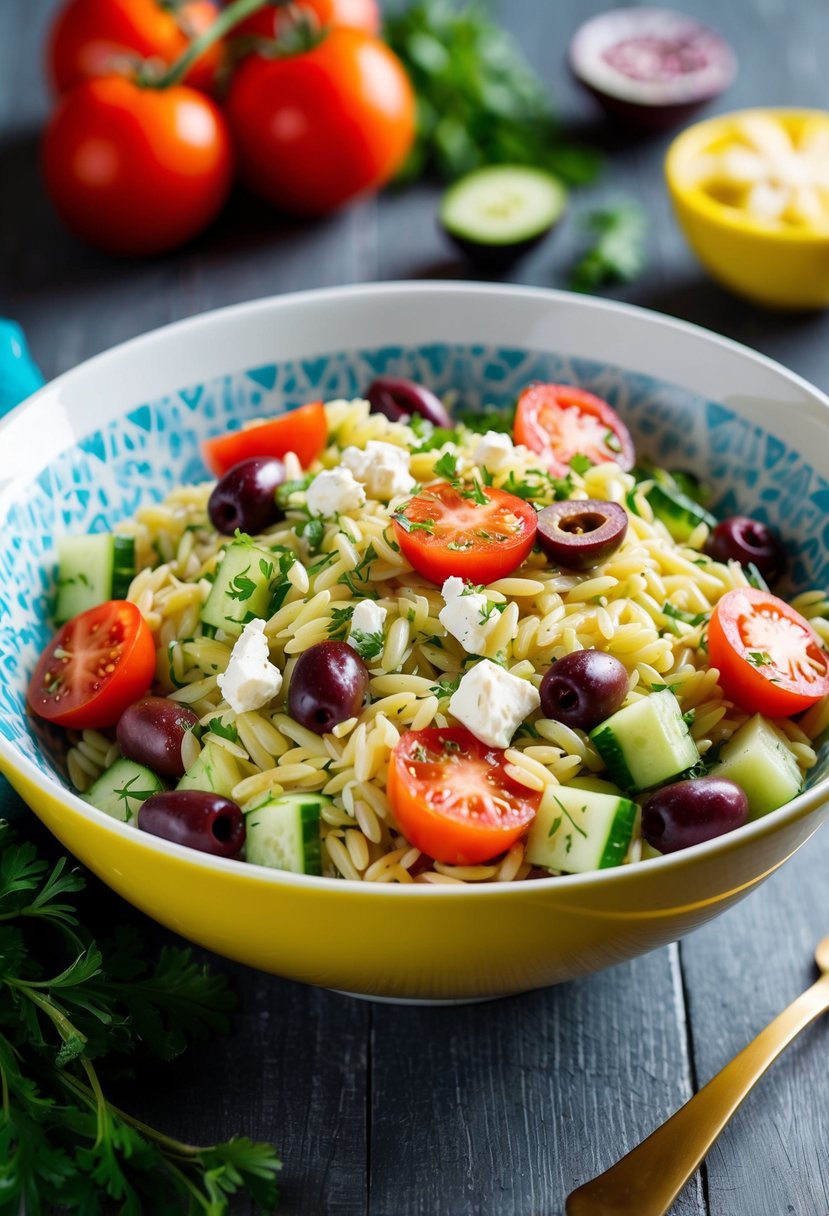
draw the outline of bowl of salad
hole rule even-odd
[[[60,841],[116,891],[173,930],[224,955],[293,979],[378,998],[420,1001],[471,1000],[546,986],[621,961],[679,937],[744,897],[810,837],[826,816],[829,702],[828,400],[817,390],[762,356],[700,329],[627,306],[540,290],[476,284],[401,283],[295,294],[204,315],[135,340],[58,378],[10,415],[0,429],[0,768]]]

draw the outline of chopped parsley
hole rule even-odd
[[[582,475],[592,467],[594,463],[586,454],[580,453],[576,453],[571,458],[569,462],[570,468],[577,474]]]
[[[225,724],[220,717],[216,717],[209,720],[207,727],[208,732],[234,743],[238,743],[238,731],[235,723],[229,723]]]
[[[349,643],[357,652],[364,661],[369,661],[378,657],[382,654],[385,644],[384,631],[368,632],[356,630],[350,635]]]

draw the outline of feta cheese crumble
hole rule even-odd
[[[259,618],[247,623],[234,645],[226,671],[217,676],[218,687],[229,706],[237,713],[249,712],[261,708],[275,697],[282,687],[283,677],[279,669],[270,662],[267,639],[264,633],[265,622]]]
[[[492,472],[499,471],[512,457],[514,450],[514,445],[509,435],[502,432],[488,431],[480,439],[473,453],[473,460],[479,467],[484,466]]]
[[[482,654],[485,650],[488,639],[500,618],[500,613],[495,604],[490,602],[483,592],[470,589],[460,577],[451,576],[445,580],[441,590],[446,606],[440,610],[438,619],[448,633],[457,639],[468,654]]]
[[[387,500],[400,495],[409,493],[416,483],[409,471],[409,453],[405,448],[379,441],[369,440],[364,450],[353,446],[347,447],[342,454],[342,463],[365,488],[371,498]]]
[[[449,703],[449,711],[461,724],[465,726],[484,744],[499,748],[507,748],[517,728],[540,704],[540,697],[536,688],[526,680],[514,676],[487,658],[474,665],[462,678]]]
[[[382,654],[385,644],[384,625],[388,610],[373,601],[366,599],[359,602],[355,607],[352,615],[348,642],[366,662],[377,658]]]
[[[358,509],[365,504],[366,494],[362,487],[355,479],[350,469],[342,466],[320,472],[309,485],[306,494],[306,504],[310,514],[332,517],[345,512]]]

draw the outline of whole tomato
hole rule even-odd
[[[140,58],[155,59],[171,65],[184,51],[191,40],[200,34],[215,21],[220,6],[212,0],[182,0],[177,5],[161,0],[66,0],[51,28],[47,46],[47,63],[50,80],[58,93],[64,92],[83,79],[104,76],[119,70],[119,64]],[[187,75],[186,82],[194,87],[212,91],[224,57],[224,46],[219,42],[210,47],[194,64]]]
[[[292,15],[307,13],[315,19],[321,27],[335,26],[360,30],[373,35],[379,34],[381,24],[378,0],[299,0],[288,9],[269,6],[261,10],[239,25],[233,32],[235,37],[241,34],[274,39],[284,28],[284,22],[292,20]],[[233,0],[225,0],[226,7]]]
[[[357,30],[333,28],[310,50],[282,58],[267,58],[254,53],[241,64],[231,84],[226,109],[237,151],[241,173],[250,188],[283,209],[305,215],[327,214],[356,196],[384,185],[401,165],[411,146],[415,129],[415,101],[410,82],[400,61],[382,41]]]
[[[126,77],[114,76],[81,82],[61,98],[44,135],[43,159],[47,192],[66,225],[91,244],[115,253],[132,255],[153,254],[171,249],[197,234],[213,220],[225,202],[232,183],[233,163],[231,139],[222,113],[207,95],[183,84],[160,90],[141,86]]]

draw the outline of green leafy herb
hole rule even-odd
[[[754,666],[758,668],[771,665],[773,661],[771,657],[767,652],[761,651],[750,651],[747,655],[748,661]]]
[[[442,699],[450,696],[458,689],[463,673],[458,673],[453,676],[446,676],[441,679],[437,685],[433,686],[430,691],[437,697]]]
[[[230,1028],[227,1015],[234,1002],[224,979],[196,963],[189,950],[165,948],[155,965],[147,964],[145,944],[134,929],[118,930],[110,943],[100,949],[78,922],[76,905],[70,898],[85,886],[78,873],[67,872],[65,857],[51,869],[30,844],[20,843],[0,824],[0,1213],[42,1216],[60,1209],[94,1216],[114,1204],[123,1215],[181,1216],[185,1213],[225,1216],[231,1196],[246,1191],[261,1210],[272,1211],[278,1200],[276,1180],[281,1164],[272,1145],[239,1138],[204,1148],[181,1143],[110,1104],[101,1080],[111,1057],[141,1059],[147,1052],[168,1061],[182,1052],[190,1039],[203,1041]],[[38,925],[51,929],[48,951]]]
[[[283,510],[290,508],[290,499],[292,495],[298,492],[304,492],[313,479],[313,475],[309,474],[303,478],[283,482],[278,488],[276,492],[276,503]]]
[[[418,106],[417,142],[402,175],[409,179],[435,174],[449,180],[480,166],[503,163],[534,165],[555,173],[574,185],[593,179],[600,160],[594,151],[565,142],[545,88],[510,35],[490,18],[483,3],[475,1],[458,6],[445,0],[415,0],[401,12],[388,14],[385,23],[385,38],[404,63],[416,91]]]
[[[668,600],[663,606],[662,610],[665,616],[671,619],[677,620],[694,627],[701,625],[708,619],[705,612],[694,614],[681,609],[677,607]]]
[[[582,475],[592,467],[594,462],[586,455],[582,453],[577,453],[571,457],[569,462],[570,468],[577,474]]]
[[[288,573],[297,560],[293,552],[286,548],[282,548],[277,559],[277,570],[275,577],[271,580],[269,589],[270,595],[268,607],[268,615],[273,615],[281,607],[293,585],[288,578]]]
[[[228,597],[243,602],[251,598],[257,588],[257,584],[246,574],[250,567],[246,567],[245,571],[238,573],[229,584]],[[265,577],[269,577],[268,573]]]
[[[207,728],[208,732],[223,738],[233,743],[238,743],[238,729],[234,723],[224,723],[220,717],[214,717],[209,720]]]
[[[445,452],[434,465],[434,472],[436,476],[444,479],[450,482],[454,482],[457,476],[457,457],[453,455],[449,452]]]
[[[430,520],[420,522],[410,521],[402,510],[394,513],[392,517],[395,521],[399,523],[407,533],[422,531],[432,535],[435,529],[435,525],[434,521]]]
[[[594,242],[578,262],[571,275],[570,286],[575,290],[588,292],[609,283],[633,281],[642,271],[645,264],[644,241],[646,229],[646,214],[639,205],[628,200],[611,207],[590,213],[585,219],[585,228],[594,236]]]
[[[484,434],[489,431],[501,432],[512,434],[515,420],[515,407],[509,408],[498,408],[489,406],[479,410],[465,409],[455,409],[454,414],[457,422],[469,431],[478,434]]]
[[[317,517],[312,517],[297,524],[294,529],[296,535],[304,538],[308,548],[309,554],[313,555],[319,552],[325,535],[325,524],[323,520]]]
[[[378,657],[383,651],[385,643],[384,631],[370,632],[355,630],[350,634],[349,643],[357,652],[364,661],[369,661]]]
[[[350,622],[356,605],[352,603],[341,606],[333,606],[331,610],[331,621],[327,630],[329,637],[333,640],[344,640],[349,632]]]
[[[369,544],[357,566],[351,571],[344,572],[337,582],[347,585],[352,594],[364,597],[377,598],[375,593],[366,591],[365,587],[359,589],[355,584],[359,582],[365,584],[370,579],[370,566],[376,560],[378,555],[373,545]]]
[[[114,791],[119,801],[124,803],[125,818],[127,822],[132,819],[136,811],[146,799],[158,792],[158,788],[146,789],[133,789],[134,785],[140,778],[140,774],[136,774],[119,789]],[[133,801],[136,806],[130,806]]]
[[[583,838],[587,839],[587,833],[573,818],[569,811],[558,797],[553,794],[553,799],[562,813],[568,820],[573,827]],[[581,808],[582,813],[586,813],[588,807],[584,806]]]

